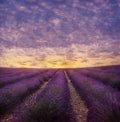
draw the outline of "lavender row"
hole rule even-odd
[[[110,86],[119,90],[120,90],[120,72],[119,75],[113,74],[114,73],[110,73],[106,72],[108,73],[100,71],[94,71],[85,69],[79,70],[81,69],[77,70],[77,72],[84,74],[92,78],[94,78],[98,80],[99,80],[105,84],[110,85]]]
[[[107,66],[95,67],[83,68],[83,70],[86,69],[90,71],[96,71],[94,72],[98,71],[106,73],[110,73],[118,75],[120,72],[120,65],[115,65],[117,66]]]
[[[69,117],[68,111],[69,97],[69,90],[67,85],[67,81],[65,77],[65,75],[63,71],[58,71],[54,77],[52,79],[47,85],[43,91],[39,94],[38,94],[36,102],[30,109],[29,107],[29,111],[25,120],[25,122],[34,122],[32,121],[39,122],[64,122],[68,121]]]
[[[79,73],[72,71],[74,70],[70,70],[69,69],[68,74],[72,82],[76,89],[85,101],[85,102],[89,109],[88,116],[88,122],[120,122],[120,93],[115,90],[112,88],[108,86],[107,86],[100,82],[89,77],[84,76]]]
[[[48,70],[41,70],[37,71],[29,70],[29,71],[18,73],[20,74],[14,74],[10,76],[8,76],[0,77],[0,88],[8,84],[11,84],[19,81],[25,78],[30,78],[35,76],[39,74],[41,74],[47,71]]]
[[[35,73],[42,70],[44,69],[31,69],[33,68],[30,69],[18,68],[19,69],[15,68],[3,68],[1,69],[0,67],[0,78],[5,77],[10,77],[21,74],[22,73]]]
[[[17,82],[17,83],[6,86],[0,89],[0,113],[3,113],[10,109],[20,102],[22,102],[20,101],[28,95],[35,90],[39,88],[39,86],[43,84],[43,81],[44,83],[46,79],[47,80],[57,71],[53,70],[50,70],[50,71],[41,75],[36,75],[38,76],[34,77],[27,79],[27,78],[22,80],[21,82]]]
[[[97,69],[97,70],[101,70],[101,71],[108,72],[108,73],[113,73],[113,74],[116,74],[119,75],[120,72],[120,65],[116,65],[116,66],[103,66],[103,67],[96,67],[96,68],[94,68],[96,70]],[[92,68],[93,69],[93,68]]]
[[[1,71],[0,76],[0,81],[3,81],[1,80],[5,81],[13,77],[17,77],[15,76],[19,77],[17,76],[21,77],[25,77],[23,76],[28,75],[36,74],[36,73],[45,71],[45,69],[12,69],[14,68],[7,69],[9,68],[5,69],[5,68]],[[11,69],[11,70],[10,71],[10,69]]]
[[[26,71],[29,69],[17,68],[0,68],[0,76],[8,75],[6,76],[8,76],[12,74],[15,74]]]
[[[33,71],[25,72],[20,72],[16,74],[11,74],[11,76],[6,75],[2,76],[0,76],[0,81],[4,82],[8,82],[12,80],[14,80],[18,78],[22,78],[26,77],[33,76],[36,74],[38,74],[46,71],[44,70],[40,70],[42,71],[31,72]]]

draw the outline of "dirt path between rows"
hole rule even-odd
[[[74,114],[75,112],[76,120],[78,122],[87,122],[87,114],[88,110],[84,103],[84,102],[79,95],[73,86],[66,72],[64,71],[66,77],[68,81],[68,85],[70,92],[70,101],[73,108]]]
[[[23,115],[28,107],[36,102],[36,98],[39,93],[44,89],[48,82],[45,82],[37,91],[31,94],[27,97],[26,98],[20,105],[16,106],[17,107],[13,109],[11,113],[12,114],[8,114],[3,117],[0,121],[1,122],[22,122],[21,117],[21,113]]]
[[[22,122],[21,119],[21,115],[23,115],[28,107],[34,103],[36,102],[36,98],[39,93],[44,89],[48,82],[46,82],[34,93],[29,95],[22,103],[12,110],[11,114],[8,114],[3,117],[0,121],[1,122]],[[64,72],[66,77],[68,81],[68,85],[70,92],[70,102],[73,109],[73,111],[75,114],[75,115],[77,122],[87,122],[87,114],[88,110],[86,106],[85,106],[83,101],[79,95],[76,91],[71,82],[66,72]],[[72,117],[71,118],[72,120]]]

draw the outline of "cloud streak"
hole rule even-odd
[[[0,3],[0,60],[1,58],[0,66],[25,67],[61,67],[77,67],[86,66],[103,65],[118,64],[117,60],[120,59],[120,40],[119,42],[120,36],[120,11],[119,0],[106,0],[108,1],[100,0],[83,0],[85,1],[79,0],[64,0],[44,0],[10,0],[12,1],[7,0],[5,1],[1,0]],[[20,56],[20,60],[15,59]]]

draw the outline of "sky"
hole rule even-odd
[[[115,65],[120,64],[120,0],[0,0],[0,67],[23,67],[34,68],[32,67],[41,68],[68,68],[87,67],[92,66]]]

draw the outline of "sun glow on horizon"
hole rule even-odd
[[[72,1],[56,0],[55,1],[49,0],[44,1],[28,0],[2,0],[0,3],[0,67],[11,67],[44,68],[66,68],[89,67],[94,66],[115,65],[119,64],[120,56],[120,32],[119,13],[120,15],[119,6],[119,0],[112,1],[108,0],[105,1],[95,0],[90,1],[86,0],[76,0]]]
[[[7,59],[1,60],[0,65],[0,67],[5,67],[22,68],[76,68],[87,67],[102,66],[109,65],[113,65],[112,59],[104,59],[104,63],[100,63],[98,62],[103,62],[103,59],[101,59],[101,61],[97,59],[92,59],[94,60],[89,59],[82,61],[84,60],[77,59],[79,60],[65,59],[65,57],[59,56],[53,55],[55,56],[49,56],[43,60],[35,59],[35,57],[31,56],[32,57],[24,56],[7,56]],[[120,58],[115,59],[118,60],[120,60]],[[117,64],[116,61],[115,64]]]

